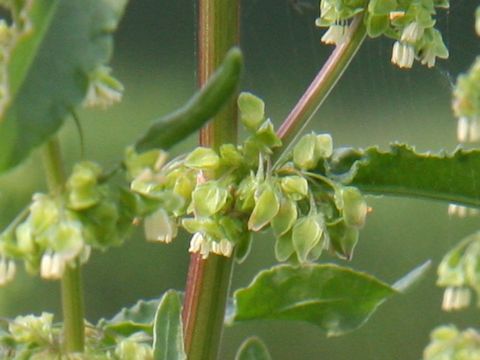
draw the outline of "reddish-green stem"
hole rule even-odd
[[[233,265],[233,259],[211,254],[205,260],[198,254],[192,254],[189,267],[183,313],[185,348],[189,360],[212,360],[217,358],[223,326],[223,322]],[[238,29],[239,7],[239,0],[199,0],[198,45],[198,75],[199,85],[202,86],[220,64],[228,50],[238,43],[239,33]],[[237,136],[237,116],[236,99],[232,99],[202,130],[200,136],[200,144],[218,149],[223,143],[235,143]]]
[[[329,94],[343,74],[361,45],[366,35],[366,29],[363,23],[363,16],[360,14],[353,19],[344,42],[337,46],[319,72],[280,127],[277,133],[282,140],[283,144],[282,148],[274,154],[274,159],[277,160],[290,149],[295,140],[302,132]]]

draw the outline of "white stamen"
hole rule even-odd
[[[326,44],[340,45],[341,44],[345,41],[347,32],[348,32],[348,26],[347,24],[343,22],[339,22],[341,23],[336,23],[330,26],[326,33],[322,36],[321,41]]]
[[[459,287],[447,287],[446,291],[445,289],[442,305],[442,309],[446,311],[459,310],[469,305],[471,300],[471,294],[469,288]]]
[[[410,68],[412,67],[415,56],[414,50],[412,46],[408,44],[402,42],[396,41],[394,44],[392,54],[391,62],[401,68]]]
[[[402,33],[401,38],[401,42],[414,43],[422,37],[424,32],[424,28],[418,23],[415,21],[405,27]]]

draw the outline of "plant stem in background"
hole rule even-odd
[[[233,259],[212,254],[205,260],[200,254],[192,254],[188,274],[183,314],[185,349],[189,360],[196,360],[217,359],[223,327],[224,316],[233,266]],[[198,75],[199,85],[203,86],[207,80],[219,65],[230,48],[239,42],[239,0],[199,0],[198,39]],[[202,130],[200,136],[200,145],[217,149],[224,143],[236,143],[237,133],[237,114],[236,101],[234,97]]]
[[[282,148],[273,155],[276,164],[283,155],[288,152],[295,140],[302,132],[334,87],[350,63],[365,38],[366,32],[362,14],[358,14],[353,20],[348,30],[345,41],[341,44],[337,46],[310,85],[282,124],[277,133],[282,140],[283,144]]]
[[[74,267],[66,266],[61,282],[62,303],[62,307],[64,326],[64,347],[67,352],[84,352],[84,315],[83,296],[81,280],[81,268],[79,263]],[[49,191],[55,194],[60,194],[64,188],[65,180],[65,175],[58,138],[54,137],[44,146],[43,153],[43,160]]]

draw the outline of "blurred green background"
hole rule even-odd
[[[221,359],[233,359],[235,351],[245,337],[256,334],[265,340],[275,359],[396,360],[420,359],[432,328],[443,323],[456,323],[461,326],[474,325],[475,308],[454,315],[440,311],[442,290],[435,286],[435,268],[444,253],[464,236],[478,229],[478,218],[468,219],[448,218],[446,204],[415,200],[388,198],[368,198],[373,211],[364,230],[354,260],[348,266],[369,272],[388,282],[392,282],[426,259],[433,259],[434,266],[425,279],[407,294],[395,298],[382,305],[367,324],[360,330],[342,337],[327,339],[319,329],[305,324],[276,322],[242,324],[225,330]],[[451,80],[470,64],[480,49],[473,33],[473,13],[476,1],[454,1],[448,16],[443,12],[438,18],[451,52],[450,60],[441,62],[434,70],[416,64],[411,71],[401,71],[390,64],[391,40],[368,40],[310,126],[317,131],[332,133],[336,146],[365,146],[377,144],[385,148],[390,141],[403,141],[416,145],[419,150],[453,150],[456,145],[455,133],[456,125],[450,109]],[[151,120],[174,109],[185,101],[195,89],[195,31],[196,17],[195,0],[166,1],[134,0],[129,6],[116,38],[116,46],[113,62],[114,73],[126,86],[124,102],[107,111],[83,111],[80,115],[85,132],[86,158],[96,160],[107,166],[120,158],[124,147],[132,142]],[[315,29],[314,20],[318,15],[318,1],[305,1],[300,12],[288,0],[244,0],[242,4],[242,46],[246,56],[246,71],[242,88],[253,92],[265,99],[268,114],[277,125],[281,122],[333,49],[319,43],[323,30]],[[170,246],[146,244],[139,230],[120,248],[94,254],[84,271],[87,316],[90,321],[114,315],[122,306],[133,304],[137,299],[157,297],[168,288],[183,289],[188,265],[188,239],[180,237]],[[59,284],[28,277],[21,271],[13,284],[0,290],[0,317],[33,312],[50,311],[59,314]],[[17,212],[28,203],[32,193],[45,189],[38,154],[34,154],[28,162],[0,179],[0,225],[5,226]],[[274,264],[272,239],[261,235],[255,242],[251,257],[234,271],[233,289],[247,285],[258,270]],[[80,158],[78,135],[72,122],[68,121],[61,133],[68,166]],[[174,148],[175,153],[185,151],[195,144],[195,136]]]

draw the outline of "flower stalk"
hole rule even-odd
[[[84,314],[83,295],[81,279],[81,268],[77,261],[75,268],[67,265],[61,280],[62,309],[64,324],[64,348],[67,353],[84,352]],[[44,146],[43,153],[43,162],[49,191],[54,194],[59,194],[63,191],[66,179],[61,154],[58,138],[54,137]]]
[[[363,22],[363,16],[360,14],[353,19],[349,28],[344,36],[344,40],[337,46],[310,85],[286,118],[277,132],[278,136],[282,139],[283,147],[273,155],[276,164],[291,149],[292,145],[308,124],[336,84],[341,77],[365,39],[366,33],[366,28]]]

